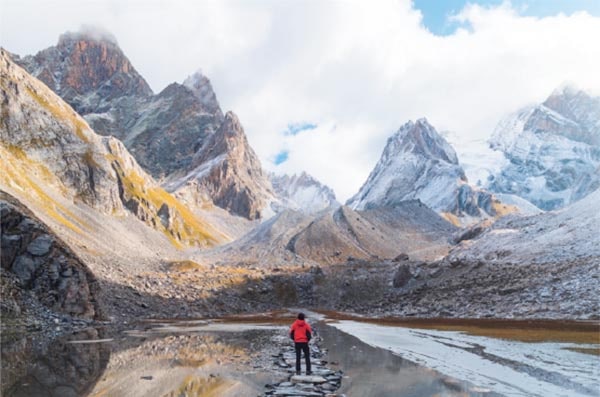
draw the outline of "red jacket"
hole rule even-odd
[[[290,337],[297,343],[305,343],[309,341],[312,335],[312,330],[309,324],[303,320],[296,319],[292,325],[290,329]]]

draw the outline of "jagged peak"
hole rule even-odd
[[[183,86],[184,86],[193,92],[203,105],[207,107],[209,111],[214,112],[222,113],[210,80],[204,75],[200,69],[186,78],[183,82]]]
[[[223,124],[220,130],[222,130],[231,136],[245,136],[243,128],[239,119],[236,114],[232,111],[226,111],[225,118]]]
[[[434,159],[439,159],[454,164],[458,164],[458,159],[455,151],[445,139],[428,121],[425,117],[417,119],[414,123],[411,119],[399,128],[400,129],[392,136],[388,140],[384,153],[385,157],[395,156],[399,153],[404,152],[409,152]]]
[[[104,42],[112,44],[118,47],[118,43],[116,37],[110,32],[104,28],[99,26],[89,25],[82,25],[78,31],[73,32],[69,31],[62,34],[59,38],[58,45],[65,44],[69,42],[82,40]]]

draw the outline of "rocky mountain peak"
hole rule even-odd
[[[79,32],[69,32],[61,35],[57,45],[41,51],[36,55],[23,58],[21,63],[33,76],[38,78],[71,104],[79,113],[86,114],[94,111],[94,104],[99,99],[86,97],[99,91],[102,98],[116,98],[133,95],[142,96],[152,96],[152,91],[148,84],[135,69],[119,47],[113,36],[108,33],[97,30],[85,29]]]
[[[167,181],[165,185],[168,190],[176,193],[181,197],[185,197],[187,201],[201,204],[208,200],[232,213],[252,220],[264,217],[271,214],[270,203],[275,200],[271,184],[263,171],[262,166],[258,157],[248,142],[246,135],[238,118],[233,112],[228,111],[218,129],[208,137],[193,158],[191,167],[184,170],[185,174],[178,172],[172,175]]]
[[[544,210],[557,209],[580,199],[600,187],[600,105],[600,97],[593,97],[581,90],[566,86],[555,90],[542,104],[526,107],[508,116],[499,122],[489,142],[492,149],[502,152],[507,161],[499,171],[490,177],[488,188],[495,192],[516,195],[529,201]]]
[[[568,85],[555,90],[541,105],[555,112],[562,117],[571,121],[579,126],[569,138],[593,145],[600,145],[600,97],[594,97],[584,91]]]
[[[301,174],[291,176],[286,174],[278,175],[270,172],[269,177],[280,205],[285,209],[297,210],[307,214],[316,213],[325,209],[336,207],[340,205],[337,201],[333,190],[310,175],[303,171]]]
[[[221,113],[221,109],[218,102],[210,80],[199,70],[184,80],[183,85],[192,91],[194,94],[206,108],[210,113]]]
[[[203,219],[196,216],[172,196],[159,187],[155,181],[144,172],[120,141],[113,137],[99,137],[72,108],[40,81],[32,77],[12,61],[4,51],[0,49],[0,101],[3,105],[0,126],[0,165],[3,171],[0,175],[0,189],[12,194],[32,208],[36,208],[42,217],[77,233],[85,234],[86,222],[78,218],[70,208],[84,205],[92,213],[109,216],[131,214],[149,226],[162,232],[177,246],[197,245],[202,246],[214,245],[224,236]]]
[[[354,209],[361,210],[383,207],[394,207],[407,200],[419,200],[435,211],[442,214],[456,224],[468,224],[484,217],[495,216],[500,205],[490,194],[469,185],[463,169],[459,164],[456,153],[450,145],[424,117],[414,122],[410,121],[403,125],[393,136],[389,138],[379,161],[358,193],[348,201],[347,205]]]
[[[458,164],[456,152],[425,118],[421,118],[415,122],[409,121],[402,126],[395,135],[389,138],[384,152],[384,156],[395,156],[402,152],[409,152],[416,155],[433,159],[438,159],[453,164]]]

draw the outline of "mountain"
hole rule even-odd
[[[171,174],[166,180],[164,185],[167,190],[175,193],[189,203],[200,205],[207,200],[211,200],[218,206],[236,214],[252,219],[268,217],[272,214],[270,203],[275,199],[269,180],[264,172],[257,156],[249,144],[240,122],[236,115],[232,112],[227,112],[224,121],[216,132],[208,137],[202,146],[193,156],[190,166]]]
[[[506,164],[499,172],[491,176],[487,186],[491,191],[517,195],[531,202],[543,210],[557,209],[581,199],[600,187],[600,97],[592,97],[582,91],[569,87],[556,90],[543,104],[524,108],[502,120],[497,126],[489,142],[491,148],[504,154],[507,160]]]
[[[135,116],[131,115],[142,102],[150,98],[154,93],[143,78],[135,69],[120,49],[114,37],[108,33],[84,28],[81,32],[69,32],[60,36],[57,45],[41,51],[34,56],[29,56],[14,60],[43,82],[73,107],[77,113],[86,117],[91,126],[101,135],[113,135],[121,139],[125,138],[125,128]]]
[[[420,119],[415,122],[409,121],[389,138],[379,161],[358,193],[348,201],[347,205],[354,209],[360,210],[397,205],[405,200],[419,200],[435,211],[440,213],[457,224],[466,224],[484,218],[498,216],[516,209],[503,205],[488,192],[469,185],[467,179],[454,150],[426,119]]]
[[[335,194],[331,188],[322,184],[316,179],[304,172],[299,175],[290,176],[286,174],[278,175],[270,172],[269,177],[274,191],[282,207],[307,213],[309,214],[340,206],[336,199]]]
[[[272,266],[296,266],[333,264],[351,262],[357,260],[391,260],[404,253],[414,260],[432,260],[441,258],[448,253],[451,247],[450,241],[457,228],[417,200],[401,202],[396,207],[383,207],[362,211],[355,211],[345,205],[310,215],[305,212],[285,210],[262,223],[241,238],[225,245],[199,253],[198,260],[205,262],[215,262],[231,264],[244,263],[249,265]]]
[[[525,217],[519,217],[509,216],[494,223],[491,228],[485,231],[475,239],[464,245],[457,246],[448,257],[451,259],[492,261],[499,262],[528,264],[539,263],[555,263],[560,264],[574,261],[594,265],[597,271],[598,258],[600,258],[600,246],[598,236],[600,228],[600,188],[579,201],[561,209]]]
[[[181,202],[161,188],[152,178],[144,172],[120,141],[113,137],[98,136],[73,109],[41,82],[33,77],[13,62],[4,50],[0,50],[0,98],[2,102],[2,120],[0,124],[0,161],[3,171],[0,177],[0,188],[16,197],[51,226],[69,230],[76,235],[100,233],[85,220],[93,214],[103,219],[131,215],[157,231],[162,232],[175,246],[210,246],[226,241],[227,237],[212,225],[191,213]]]
[[[272,195],[270,183],[263,174],[260,162],[249,145],[239,121],[233,113],[223,114],[209,79],[197,71],[182,83],[173,83],[155,95],[109,34],[85,30],[77,33],[68,33],[61,36],[57,45],[17,61],[31,73],[43,81],[81,114],[95,131],[102,135],[113,135],[122,141],[143,169],[159,180],[167,183],[168,189],[174,193],[187,182],[195,186],[187,187],[190,204],[195,203],[204,207],[208,201],[244,218],[253,219],[271,214],[269,203]],[[226,154],[221,150],[214,151],[216,145],[231,152]],[[211,172],[198,173],[208,167],[214,167]],[[187,177],[193,174],[199,178],[194,181]]]

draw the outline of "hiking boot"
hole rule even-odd
[[[314,373],[312,371],[308,371],[307,370],[306,375],[311,375]]]
[[[296,374],[297,375],[301,375],[301,371],[296,371],[295,375]]]

